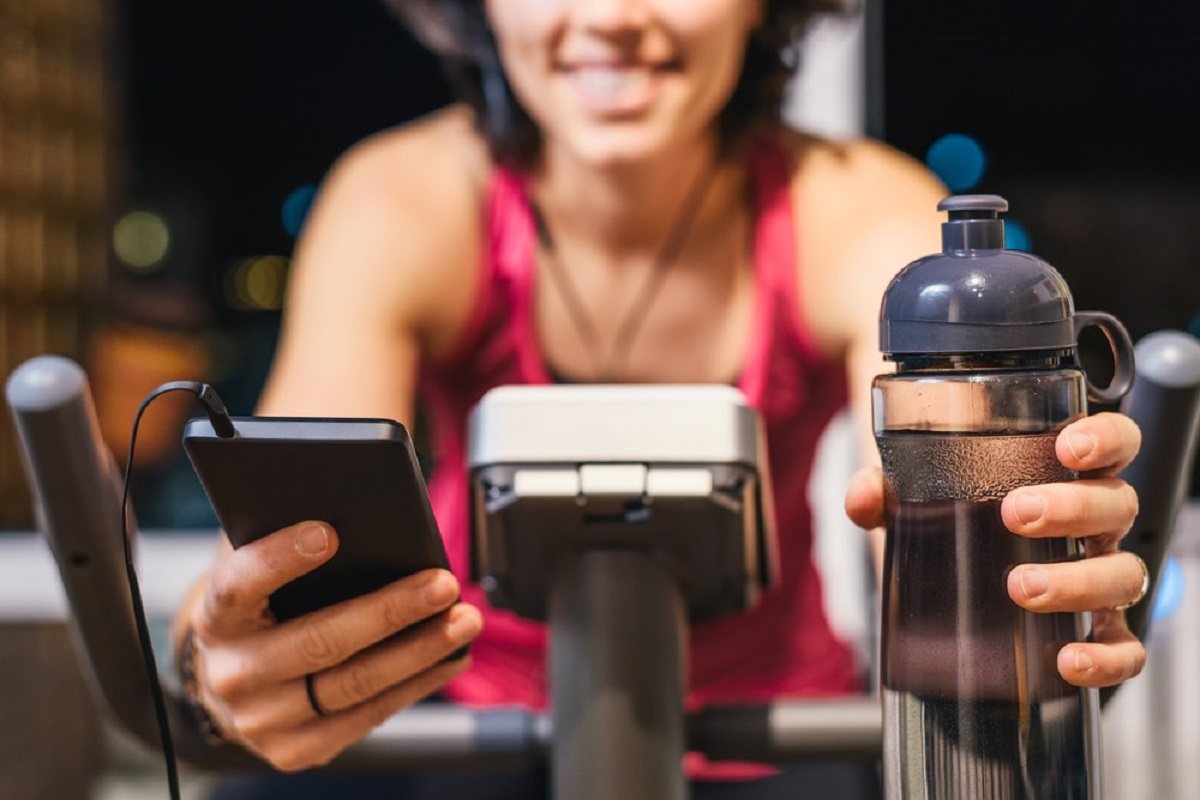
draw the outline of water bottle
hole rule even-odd
[[[897,371],[877,377],[873,385],[874,428],[885,474],[887,534],[883,583],[881,684],[884,706],[884,778],[887,797],[926,800],[1100,797],[1097,691],[1068,685],[1057,672],[1056,655],[1065,643],[1085,639],[1090,622],[1085,614],[1037,614],[1020,609],[1007,594],[1006,579],[1012,568],[1023,563],[1065,561],[1082,557],[1082,544],[1072,538],[1024,538],[1008,532],[1001,519],[1000,500],[1017,486],[1072,480],[1078,476],[1061,465],[1054,452],[1057,433],[1087,413],[1087,401],[1115,403],[1133,382],[1133,349],[1127,332],[1113,316],[1100,312],[1076,312],[1066,282],[1049,264],[1029,253],[1004,249],[1003,198],[989,194],[948,197],[937,208],[950,214],[942,226],[943,252],[914,261],[895,277],[885,292],[880,314],[881,350]],[[1079,332],[1090,325],[1102,329],[1111,346],[1116,369],[1108,387],[1094,387],[1075,359]]]

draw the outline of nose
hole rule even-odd
[[[580,0],[572,4],[575,21],[583,27],[598,32],[614,33],[635,30],[645,27],[650,19],[650,10],[646,0]]]

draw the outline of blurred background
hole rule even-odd
[[[318,183],[339,154],[362,137],[435,109],[450,99],[436,62],[373,0],[326,3],[252,2],[165,3],[148,0],[0,0],[0,369],[5,375],[29,356],[54,351],[87,366],[106,439],[122,458],[133,412],[144,393],[165,380],[187,377],[211,381],[235,413],[250,413],[272,354],[292,247]],[[954,191],[998,192],[1010,200],[1009,245],[1033,250],[1059,268],[1074,291],[1078,308],[1106,309],[1125,321],[1135,339],[1165,327],[1200,332],[1200,112],[1200,8],[1194,4],[1123,5],[1015,0],[956,4],[870,1],[860,17],[821,26],[787,112],[789,120],[837,135],[866,133],[885,140],[933,168]],[[8,724],[0,735],[0,797],[93,797],[106,771],[114,760],[73,664],[62,621],[31,622],[7,611],[0,620],[0,681],[22,686],[20,675],[41,676],[20,698],[0,685],[0,719],[25,719],[36,731]],[[188,401],[156,405],[143,427],[134,502],[144,529],[208,530],[216,525],[176,442]],[[33,528],[29,499],[7,414],[0,417],[0,527],[19,537]],[[1084,358],[1102,373],[1104,342],[1088,341]],[[77,757],[64,760],[43,747],[48,738],[70,744]],[[79,713],[45,715],[50,699]]]

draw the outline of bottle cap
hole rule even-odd
[[[1006,353],[1046,350],[1075,350],[1080,329],[1092,325],[1102,328],[1111,343],[1118,370],[1109,389],[1124,393],[1132,379],[1132,344],[1125,329],[1113,316],[1099,312],[1075,312],[1070,290],[1062,276],[1050,264],[1030,253],[1005,249],[1004,223],[998,216],[1009,208],[1006,199],[996,195],[958,195],[943,199],[937,209],[948,212],[948,220],[942,224],[943,251],[914,261],[897,274],[885,291],[880,313],[881,350],[888,358],[923,355]],[[1106,390],[1095,390],[1097,399],[1107,402]]]

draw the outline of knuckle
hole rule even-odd
[[[1147,658],[1146,652],[1143,646],[1138,645],[1135,650],[1131,659],[1132,663],[1128,677],[1131,678],[1140,674],[1145,667]]]
[[[299,772],[308,768],[314,764],[299,747],[289,744],[274,744],[260,751],[264,758],[277,770],[287,773]]]
[[[1091,418],[1096,434],[1100,436],[1104,441],[1113,442],[1120,441],[1121,437],[1121,430],[1119,422],[1119,417],[1109,412],[1105,412],[1091,416]]]
[[[217,629],[215,624],[216,620],[213,614],[209,613],[205,603],[201,602],[195,604],[189,616],[189,623],[196,637],[198,643],[202,645],[214,642],[218,637]]]
[[[284,772],[297,772],[327,765],[340,751],[341,747],[329,747],[323,738],[315,744],[306,742],[293,736],[273,744],[263,752],[263,756],[278,770]]]
[[[1093,511],[1093,505],[1091,495],[1083,486],[1071,485],[1063,494],[1061,506],[1059,513],[1061,519],[1068,522],[1081,523],[1085,522],[1091,518]]]
[[[243,592],[242,588],[229,570],[216,570],[210,579],[208,590],[209,603],[214,610],[218,612],[239,608],[242,604]]]
[[[1037,524],[1044,525],[1058,525],[1075,526],[1088,519],[1090,502],[1087,493],[1082,486],[1066,485],[1045,493],[1046,503],[1044,517]]]
[[[235,710],[228,716],[228,724],[231,729],[229,733],[237,740],[252,744],[271,731],[272,727],[264,715],[241,712]]]
[[[379,682],[367,667],[361,664],[355,664],[344,668],[339,676],[339,688],[345,700],[345,705],[356,705],[374,696],[380,689]]]
[[[1140,500],[1136,490],[1132,485],[1123,482],[1121,486],[1121,494],[1123,505],[1123,510],[1127,521],[1130,525],[1136,518],[1140,510]]]
[[[297,643],[297,653],[303,665],[311,670],[320,669],[337,660],[335,656],[334,634],[331,628],[325,621],[313,620],[302,626]]]
[[[386,625],[393,631],[397,631],[407,627],[413,623],[416,616],[413,612],[415,601],[409,592],[390,591],[383,594],[380,599],[380,614]]]
[[[256,553],[262,569],[269,575],[282,577],[287,575],[292,571],[292,560],[286,557],[286,549],[280,546],[280,542],[272,541],[272,546],[266,546]]]
[[[235,697],[244,692],[249,685],[250,671],[245,660],[229,654],[206,656],[202,672],[209,689],[215,696],[224,700]],[[198,658],[204,657],[198,654]]]
[[[1134,435],[1131,429],[1136,428],[1127,416],[1110,412],[1096,415],[1098,427],[1103,428],[1097,432],[1114,448],[1120,448],[1130,441]]]

